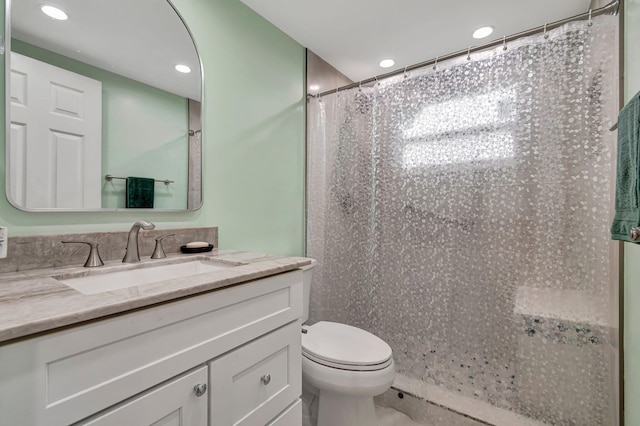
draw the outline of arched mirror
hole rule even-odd
[[[172,5],[166,0],[53,0],[49,3],[38,0],[6,1],[6,93],[7,97],[6,126],[6,196],[15,207],[29,211],[85,211],[148,208],[167,210],[197,210],[202,204],[201,154],[201,129],[202,71],[196,47],[188,29]]]

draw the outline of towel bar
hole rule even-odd
[[[105,174],[105,180],[110,181],[112,181],[112,179],[121,179],[125,180],[128,178],[124,177],[120,177],[112,176],[111,174],[107,174],[106,176]],[[165,184],[165,185],[169,185],[170,183],[174,183],[174,181],[173,180],[165,179],[164,180],[154,179],[155,182],[161,182]]]

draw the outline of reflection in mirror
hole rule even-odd
[[[12,50],[6,57],[7,93],[11,98],[7,111],[6,166],[7,197],[14,206],[31,211],[149,208],[178,210],[199,208],[202,201],[200,120],[202,84],[201,66],[193,40],[180,17],[167,0],[57,0],[54,6],[65,13],[54,18],[45,14],[41,0],[13,1],[6,15],[11,17],[6,36]],[[104,179],[109,174],[115,179]]]

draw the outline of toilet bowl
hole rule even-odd
[[[317,426],[377,426],[377,419],[374,408],[373,397],[389,389],[395,377],[395,367],[391,349],[388,344],[376,336],[364,330],[349,325],[325,321],[321,321],[309,326],[303,324],[302,337],[302,379],[304,392],[312,395],[313,405],[310,409],[312,418],[317,421]],[[308,320],[308,298],[313,265],[303,268],[305,305],[303,321]]]

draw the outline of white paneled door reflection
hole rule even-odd
[[[14,204],[27,208],[101,208],[101,134],[102,88],[100,82],[46,63],[11,52],[11,105],[10,109],[11,127],[8,155],[9,167],[8,173],[10,196]]]

